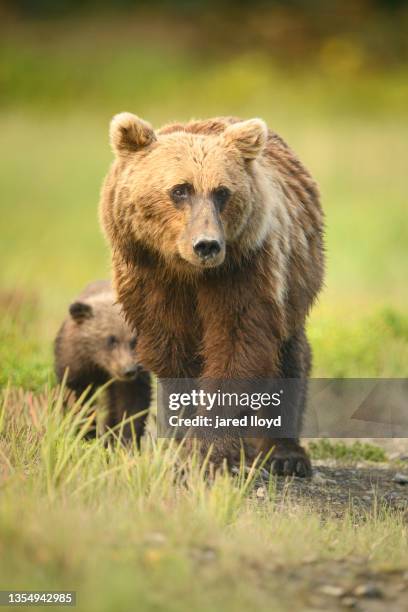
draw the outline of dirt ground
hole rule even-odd
[[[294,478],[288,479],[278,478],[276,482],[277,504],[283,511],[287,504],[303,504],[321,513],[323,522],[328,516],[340,520],[351,507],[357,525],[383,508],[400,513],[408,526],[408,440],[386,441],[373,440],[372,442],[385,448],[390,460],[386,463],[377,464],[362,462],[346,465],[334,460],[318,460],[313,462],[313,477],[309,479]],[[276,567],[276,575],[299,602],[299,610],[307,611],[352,609],[364,612],[406,612],[408,608],[408,549],[406,569],[397,569],[376,571],[368,568],[366,559],[352,558],[335,560],[305,559],[295,568]],[[266,482],[261,481],[254,493],[255,503],[261,503],[267,491]]]
[[[406,612],[408,608],[408,572],[404,570],[382,571],[375,572],[368,569],[364,559],[351,559],[335,561],[308,561],[289,572],[277,569],[276,574],[287,589],[293,593],[299,603],[297,610],[304,612],[311,612],[325,610],[341,610],[350,609],[362,612]]]
[[[311,479],[293,478],[278,478],[276,482],[278,503],[285,504],[286,502],[305,503],[326,514],[340,518],[351,508],[355,511],[356,518],[381,507],[406,512],[408,522],[408,439],[364,439],[364,442],[369,442],[384,449],[388,460],[383,463],[360,461],[349,463],[332,459],[313,460],[313,475]],[[339,441],[352,444],[355,439],[330,439],[334,443]]]
[[[304,479],[298,478],[277,480],[278,502],[284,504],[286,500],[292,502],[305,502],[320,511],[341,519],[345,511],[351,508],[355,511],[356,517],[363,516],[368,511],[373,511],[382,507],[400,511],[406,511],[408,520],[408,460],[406,466],[381,464],[377,467],[361,462],[352,466],[342,466],[334,461],[326,460],[314,461],[313,479]],[[404,475],[407,482],[397,482],[404,481]]]

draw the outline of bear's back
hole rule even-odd
[[[80,300],[85,300],[89,298],[103,294],[111,294],[113,299],[113,291],[111,282],[107,280],[99,280],[89,283],[81,292],[76,299]]]

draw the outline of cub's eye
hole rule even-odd
[[[129,343],[129,346],[131,350],[133,350],[135,349],[137,344],[137,340],[136,338],[132,338]]]
[[[170,196],[173,201],[177,203],[186,200],[189,196],[192,190],[192,186],[187,183],[183,183],[185,184],[180,184],[173,187],[170,191]]]
[[[113,335],[112,335],[107,338],[107,344],[108,348],[113,349],[118,343],[118,339]]]
[[[213,198],[215,203],[222,209],[222,208],[226,203],[229,198],[231,193],[229,189],[226,187],[223,186],[219,187],[213,191]]]

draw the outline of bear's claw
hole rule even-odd
[[[270,466],[272,474],[280,476],[287,476],[310,477],[312,474],[312,470],[310,461],[307,456],[301,456],[297,453],[294,453],[293,456],[287,456],[272,458]]]

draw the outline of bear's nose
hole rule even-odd
[[[131,379],[135,377],[139,370],[139,366],[137,365],[133,365],[128,367],[124,370],[123,374],[125,378]]]
[[[221,250],[221,243],[216,239],[201,237],[195,241],[193,245],[193,248],[196,254],[202,259],[208,259],[216,256]]]

